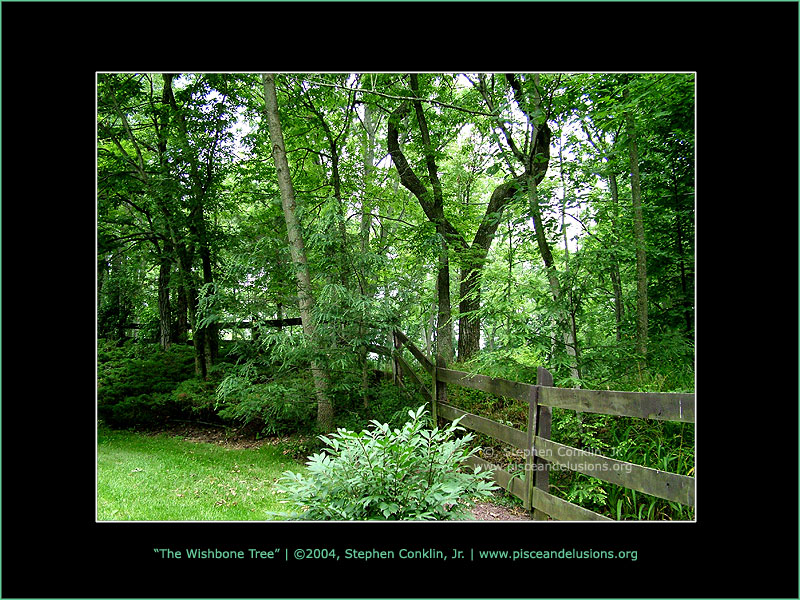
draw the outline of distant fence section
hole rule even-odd
[[[393,331],[393,349],[377,345],[369,346],[371,351],[392,357],[392,377],[397,384],[414,388],[430,401],[435,422],[439,418],[454,420],[461,417],[460,425],[506,443],[522,451],[525,458],[524,478],[517,476],[482,458],[472,457],[469,464],[491,470],[495,481],[510,493],[520,498],[535,520],[609,521],[614,520],[550,494],[549,470],[552,465],[582,473],[610,483],[692,507],[695,496],[695,478],[621,461],[551,441],[552,407],[591,413],[690,423],[694,423],[695,395],[680,393],[647,393],[561,388],[554,387],[552,374],[542,366],[537,369],[537,384],[530,384],[447,369],[439,358],[435,364],[400,331]],[[475,414],[469,413],[447,403],[447,385],[456,385],[518,400],[528,405],[527,431],[523,431]],[[404,346],[432,379],[427,386],[401,355]]]
[[[290,318],[274,319],[261,319],[252,321],[220,322],[216,324],[220,331],[232,331],[236,329],[249,329],[251,338],[256,330],[262,327],[274,327],[279,329],[290,326],[299,326],[303,324],[300,317],[291,317]],[[129,323],[122,327],[128,337],[136,337],[136,331],[144,328],[144,325],[137,323]],[[187,330],[192,330],[191,324],[186,325]]]
[[[298,317],[294,318],[274,319],[263,319],[256,321],[222,322],[217,324],[219,329],[251,329],[263,326],[268,327],[279,327],[297,325],[301,325],[303,321]],[[140,329],[144,326],[139,323],[129,323],[124,326],[124,329]],[[187,328],[191,330],[191,326],[187,324]]]

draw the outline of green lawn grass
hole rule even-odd
[[[299,471],[305,469],[301,464],[282,454],[280,447],[269,445],[251,449],[231,449],[212,444],[189,442],[180,437],[163,434],[152,436],[130,432],[101,429],[98,434],[98,453],[97,520],[128,521],[247,521],[280,519],[269,512],[282,510],[278,495],[274,494],[274,482],[286,470]]]

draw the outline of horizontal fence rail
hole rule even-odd
[[[694,394],[672,393],[627,392],[547,387],[540,391],[539,403],[544,405],[592,413],[693,423],[694,419]]]
[[[694,478],[665,471],[658,470],[610,458],[561,444],[537,436],[535,440],[535,452],[549,462],[617,485],[690,506],[694,506]]]
[[[403,385],[401,373],[406,375],[416,389],[431,402],[433,416],[452,421],[461,418],[460,425],[525,451],[524,477],[515,475],[480,457],[473,455],[466,464],[491,471],[497,484],[522,500],[527,510],[532,510],[535,519],[549,518],[556,520],[613,521],[607,517],[569,502],[549,493],[549,469],[552,464],[617,485],[667,500],[694,507],[695,478],[618,460],[555,442],[550,439],[551,409],[555,407],[590,413],[690,423],[695,423],[695,395],[683,393],[660,393],[554,388],[550,372],[539,366],[536,385],[447,369],[431,361],[402,332],[394,331],[394,350],[381,346],[371,346],[370,350],[393,358],[396,383]],[[460,386],[522,401],[529,405],[527,432],[463,410],[446,402],[446,388],[447,384]],[[432,378],[431,384],[425,385],[401,355],[403,347],[407,348]]]
[[[463,417],[460,424],[473,430],[479,432],[523,450],[527,449],[527,434],[524,432],[480,416],[466,412],[451,405],[443,403],[439,403],[438,408],[438,414],[445,419],[452,421],[460,417]]]
[[[538,386],[497,378],[440,368],[437,372],[437,377],[443,382],[507,397],[518,399],[525,402],[530,402]]]

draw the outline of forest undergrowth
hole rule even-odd
[[[121,345],[100,341],[98,358],[98,416],[104,429],[156,432],[191,423],[219,429],[221,439],[279,440],[282,455],[300,462],[323,448],[316,429],[314,391],[306,370],[247,365],[252,383],[235,393],[221,394],[227,379],[243,368],[241,351],[248,342],[224,342],[220,361],[207,381],[194,377],[192,346],[173,345],[167,352],[152,344],[129,342]],[[694,425],[583,413],[555,408],[553,412],[552,439],[557,442],[627,462],[689,476],[694,474]],[[694,509],[569,471],[551,470],[551,493],[616,520],[693,520]],[[420,396],[374,373],[368,390],[363,389],[360,374],[343,372],[333,393],[337,405],[336,426],[357,432],[366,429],[372,419],[401,428],[408,410],[425,402]],[[690,350],[673,345],[644,372],[631,371],[608,382],[611,367],[581,381],[581,388],[628,391],[693,392],[693,373]],[[529,383],[536,382],[536,368],[543,360],[534,351],[524,350],[483,352],[470,362],[451,365],[455,369]],[[527,407],[515,400],[448,385],[448,403],[524,431],[527,423]],[[479,455],[520,477],[524,476],[524,457],[520,451],[479,433],[472,442],[480,448]],[[500,501],[511,508],[521,503],[508,494]],[[573,383],[564,369],[562,383]]]

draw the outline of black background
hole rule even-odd
[[[798,5],[793,3],[351,3],[7,3],[2,3],[2,597],[14,597],[589,597],[797,597],[797,166]],[[376,524],[210,523],[95,523],[94,289],[95,281],[95,71],[501,71],[692,71],[697,73],[697,523],[380,523]],[[638,561],[297,561],[164,560],[154,548],[292,549],[296,548],[425,549],[590,549],[637,550]]]

